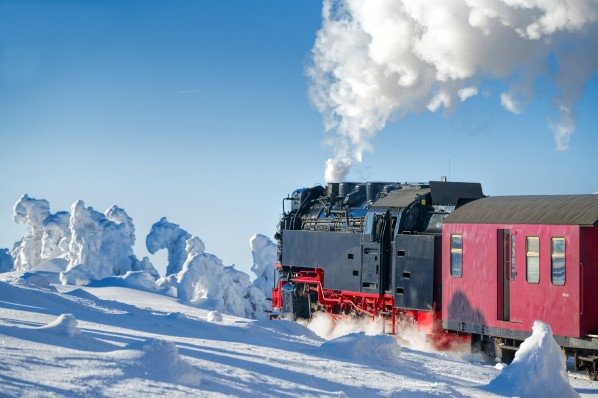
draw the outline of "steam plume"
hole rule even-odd
[[[457,103],[478,94],[478,88],[485,79],[501,80],[509,89],[499,95],[501,104],[508,110],[517,114],[523,112],[525,104],[533,94],[534,83],[541,78],[553,82],[556,119],[548,124],[553,132],[557,150],[566,150],[575,127],[575,107],[587,82],[598,71],[598,33],[598,2],[593,0],[387,0],[323,0],[323,21],[312,50],[312,63],[307,72],[310,79],[310,97],[324,117],[325,129],[331,133],[328,142],[333,148],[334,157],[326,161],[326,182],[341,181],[350,170],[352,163],[361,161],[363,152],[371,149],[370,140],[390,119],[424,111],[451,110]]]

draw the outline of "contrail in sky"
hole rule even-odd
[[[500,94],[500,102],[505,109],[517,114],[522,113],[533,94],[534,85],[540,78],[549,80],[554,86],[555,120],[548,122],[553,132],[557,150],[567,150],[570,135],[575,131],[575,107],[586,84],[598,70],[598,0],[323,0],[323,21],[312,50],[312,62],[307,71],[310,81],[310,98],[324,117],[325,129],[331,132],[328,143],[333,147],[334,156],[326,161],[326,182],[342,181],[354,162],[360,162],[364,151],[371,149],[371,139],[390,119],[424,111],[451,110],[460,102],[477,95],[479,87],[484,80],[501,80],[509,88]]]

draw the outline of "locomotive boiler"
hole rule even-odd
[[[477,183],[431,181],[427,183],[400,183],[378,182],[356,183],[329,183],[326,188],[318,186],[296,190],[283,203],[283,213],[276,236],[277,241],[280,281],[273,293],[273,309],[275,314],[289,314],[296,318],[309,318],[314,311],[325,311],[333,315],[369,314],[389,318],[394,329],[397,316],[406,317],[430,326],[430,333],[442,332],[439,324],[433,322],[440,317],[442,293],[440,289],[441,275],[441,239],[443,220],[458,207],[470,201],[484,197],[481,185]]]

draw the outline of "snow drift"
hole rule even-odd
[[[162,380],[190,386],[199,386],[201,382],[201,375],[194,367],[181,358],[177,346],[172,342],[159,339],[150,338],[140,343],[131,343],[125,348],[128,350],[133,350],[137,352],[134,356],[133,364],[130,368],[130,372],[137,369],[143,376],[158,380]]]
[[[78,323],[73,314],[61,314],[56,320],[44,326],[39,327],[39,330],[48,331],[46,332],[62,335],[69,337],[73,337],[81,334],[81,331],[78,326]]]
[[[369,336],[362,332],[357,333],[351,333],[326,342],[321,345],[320,350],[323,354],[338,357],[370,363],[380,364],[384,366],[395,366],[399,364],[401,348],[395,336],[380,334]]]
[[[545,396],[549,394],[554,397],[569,398],[579,397],[579,394],[570,386],[566,369],[566,357],[554,339],[550,326],[537,320],[533,326],[533,334],[523,342],[518,350],[512,363],[503,369],[501,374],[488,385],[487,390],[503,395],[526,398]]]

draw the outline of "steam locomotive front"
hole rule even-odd
[[[397,302],[410,308],[431,310],[435,305],[434,280],[436,236],[440,236],[443,220],[456,206],[459,198],[482,197],[480,184],[450,183],[443,182],[413,183],[370,182],[329,184],[326,188],[319,186],[295,190],[285,201],[290,201],[290,211],[283,211],[277,236],[280,283],[273,293],[273,307],[276,312],[292,312],[294,317],[309,317],[313,311],[322,309],[331,313],[362,312],[371,314],[391,311]],[[283,307],[284,298],[293,302]]]

